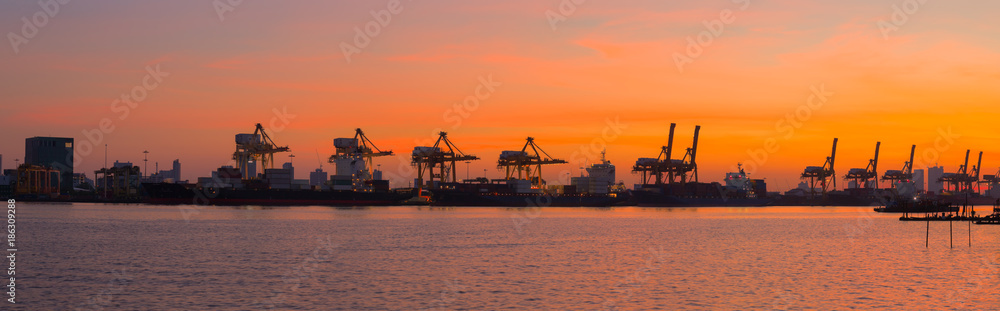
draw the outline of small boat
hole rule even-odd
[[[945,202],[925,199],[921,199],[919,200],[895,200],[890,202],[884,206],[874,208],[874,212],[887,213],[946,213],[959,211],[959,206],[950,204]]]

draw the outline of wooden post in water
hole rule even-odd
[[[925,248],[929,247],[929,220],[927,220],[927,224],[925,238]]]
[[[953,225],[953,221],[950,220],[949,223],[949,230],[950,244],[950,248],[953,248],[953,231],[952,229]]]
[[[969,229],[968,227],[969,241],[969,247],[971,247],[971,225],[972,221],[970,220],[968,223]]]

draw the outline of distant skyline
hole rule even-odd
[[[142,164],[144,149],[149,151],[149,170],[179,158],[184,167],[182,178],[192,181],[231,161],[235,134],[253,132],[255,122],[263,124],[277,144],[290,146],[298,176],[306,176],[321,163],[328,173],[333,138],[353,136],[354,128],[362,128],[379,148],[393,150],[398,156],[375,160],[398,187],[408,184],[409,153],[415,145],[430,145],[442,129],[464,151],[482,158],[470,164],[470,176],[500,177],[495,161],[502,150],[519,150],[529,135],[552,156],[572,162],[542,169],[551,184],[566,183],[565,174],[579,175],[582,167],[598,161],[602,147],[628,186],[639,181],[630,169],[638,157],[655,157],[666,142],[670,122],[676,124],[675,159],[689,146],[695,125],[702,125],[698,156],[701,181],[719,181],[740,162],[753,169],[751,178],[766,178],[770,191],[794,188],[804,167],[823,165],[834,137],[839,138],[837,157],[838,189],[848,185],[841,177],[851,168],[865,168],[877,141],[882,142],[878,173],[902,167],[912,144],[917,144],[916,170],[936,164],[955,172],[970,148],[972,166],[978,151],[984,151],[982,174],[995,174],[1000,166],[1000,152],[995,127],[1000,87],[1000,29],[989,24],[1000,4],[929,1],[845,1],[826,3],[775,1],[510,1],[485,3],[456,1],[245,1],[232,5],[227,1],[41,1],[0,2],[0,31],[6,40],[0,47],[0,95],[0,152],[5,169],[24,159],[24,139],[36,136],[70,137],[91,147],[75,171],[91,175],[104,164],[104,144],[109,144],[108,159]],[[286,153],[275,157],[277,167],[289,160]]]

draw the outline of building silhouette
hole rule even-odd
[[[927,191],[932,192],[936,194],[940,194],[944,188],[943,187],[943,183],[939,181],[940,177],[944,174],[944,167],[935,165],[927,168]]]
[[[67,194],[73,189],[74,138],[46,137],[33,137],[25,139],[25,154],[24,163],[34,165],[52,168],[59,171],[60,179],[60,193]]]

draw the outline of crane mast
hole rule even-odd
[[[429,147],[423,146],[415,147],[412,153],[412,165],[417,166],[417,187],[421,189],[425,186],[435,187],[433,183],[436,180],[441,184],[451,181],[457,181],[456,162],[465,161],[478,160],[479,158],[473,155],[466,155],[455,145],[448,138],[446,132],[440,132],[439,137],[433,146]],[[438,168],[438,173],[434,172],[434,168]]]
[[[233,155],[243,179],[257,179],[251,170],[256,168],[256,162],[259,161],[264,169],[272,168],[273,164],[273,154],[280,152],[288,152],[290,149],[286,146],[277,146],[270,137],[260,123],[256,123],[253,134],[237,134],[235,138],[236,144],[236,150]]]
[[[810,166],[805,169],[800,178],[809,180],[810,192],[814,197],[817,183],[819,184],[823,195],[825,197],[830,183],[834,184],[832,189],[836,190],[835,165],[837,143],[838,139],[834,138],[831,154],[821,167],[814,166]]]
[[[536,144],[533,137],[527,137],[527,141],[520,151],[502,151],[498,161],[498,167],[506,170],[506,179],[525,179],[530,181],[532,186],[536,188],[544,186],[545,182],[541,177],[541,165],[560,164],[569,163],[564,160],[554,158],[549,155]],[[517,176],[514,176],[515,172]]]

